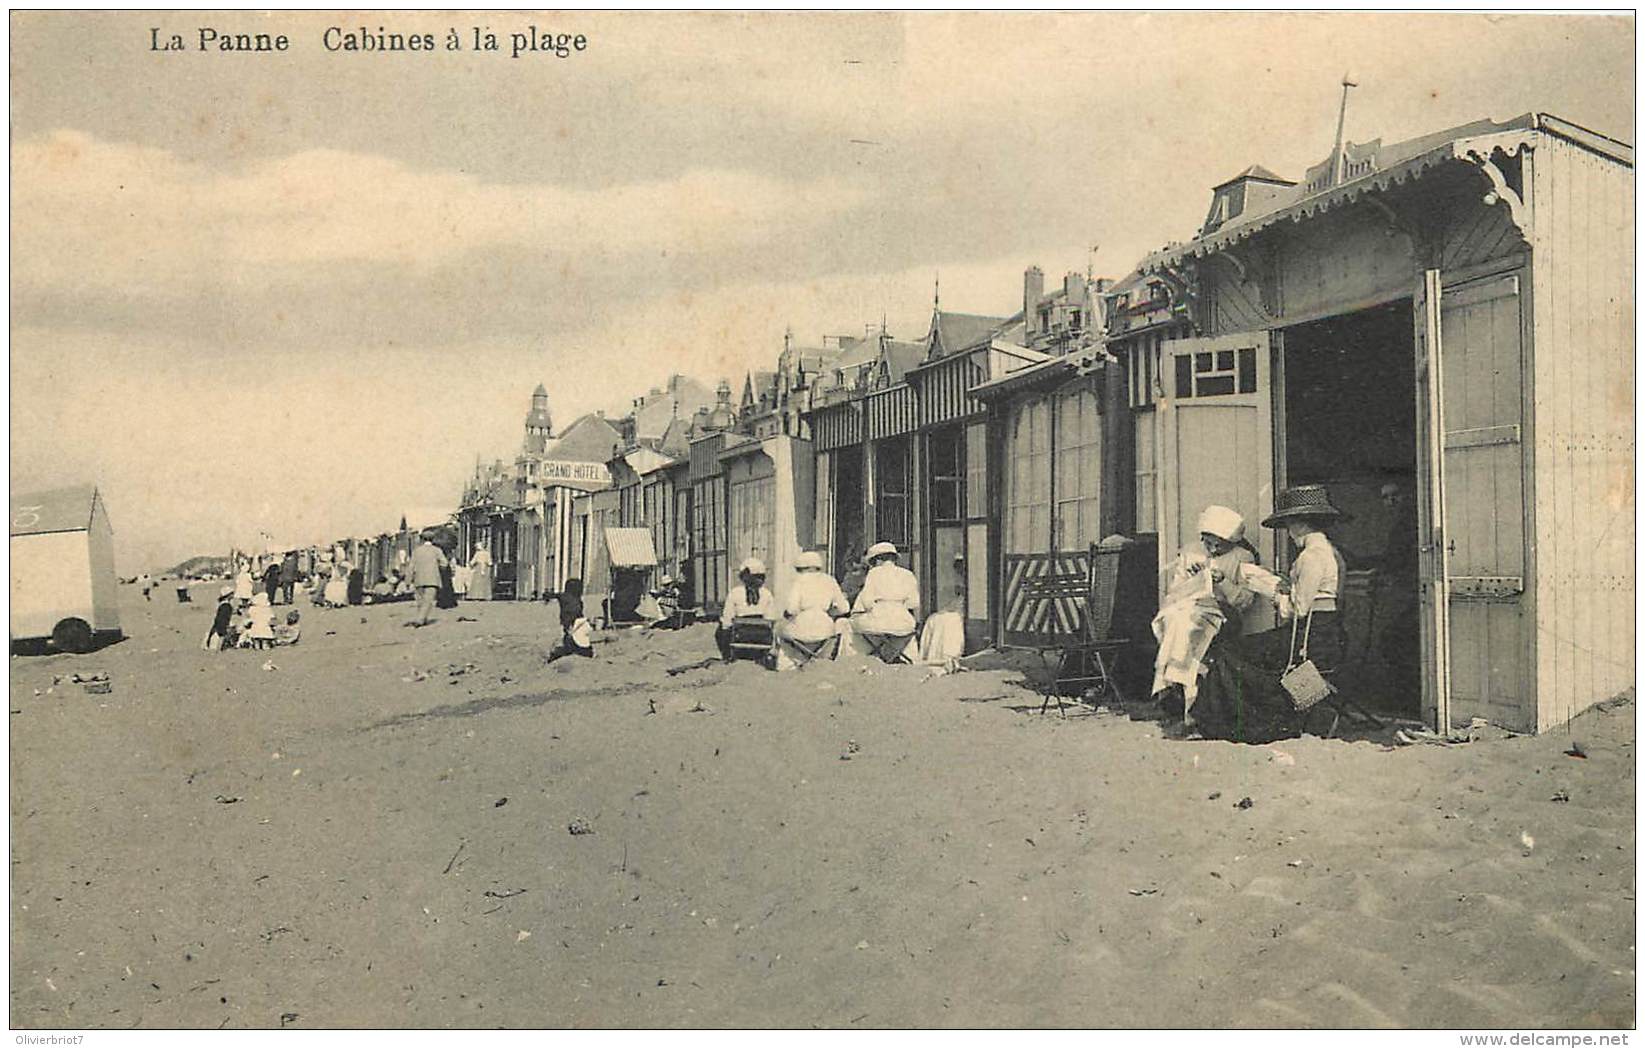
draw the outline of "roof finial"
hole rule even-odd
[[[1339,120],[1332,159],[1332,185],[1340,185],[1346,173],[1346,160],[1344,142],[1345,116],[1349,89],[1359,86],[1348,78],[1346,71],[1341,82],[1343,91],[1339,112]]]
[[[934,290],[933,307],[934,311],[940,310],[940,271],[936,271],[934,275]]]

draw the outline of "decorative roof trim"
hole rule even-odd
[[[1156,253],[1140,262],[1137,268],[1143,274],[1160,273],[1190,258],[1202,258],[1219,253],[1284,221],[1300,222],[1416,179],[1431,169],[1453,162],[1477,164],[1475,157],[1489,157],[1499,150],[1511,157],[1535,146],[1537,132],[1533,127],[1456,139],[1387,169],[1371,172],[1356,179],[1238,224],[1225,227],[1175,248]]]

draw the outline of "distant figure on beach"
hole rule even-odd
[[[364,576],[363,569],[359,566],[352,566],[348,574],[346,592],[348,604],[352,606],[363,604],[364,599]]]
[[[333,562],[328,580],[323,592],[323,604],[328,607],[337,608],[345,607],[348,603],[348,564],[341,560]]]
[[[285,605],[290,605],[294,603],[295,588],[300,576],[299,558],[297,552],[293,550],[287,552],[281,564],[280,571],[281,586]]]
[[[425,533],[411,557],[411,568],[412,582],[416,590],[418,606],[418,619],[412,622],[417,626],[425,626],[432,621],[433,613],[441,582],[441,569],[449,563],[444,553],[433,541],[432,537]]]
[[[234,611],[233,594],[235,589],[231,586],[223,586],[219,593],[219,601],[212,624],[202,643],[202,648],[212,651],[217,651],[233,647],[234,642],[233,619]]]
[[[582,600],[583,584],[580,578],[568,578],[558,597],[559,617],[562,630],[562,639],[549,651],[544,662],[551,663],[566,656],[574,655],[593,657],[592,626],[586,617]]]
[[[300,621],[300,612],[294,609],[287,614],[284,625],[274,627],[275,637],[274,644],[278,646],[290,646],[299,643],[301,634]]]
[[[139,576],[138,582],[143,596],[146,601],[152,601],[151,592],[153,588],[153,581],[148,573],[144,573]]]
[[[264,570],[262,578],[264,589],[271,605],[277,602],[281,584],[281,564],[278,560],[271,558]]]
[[[235,600],[250,602],[254,591],[254,582],[249,562],[242,560],[235,578],[234,593]]]
[[[475,600],[490,600],[492,595],[492,558],[487,547],[477,544],[470,559],[471,577],[468,587],[468,597]]]
[[[454,584],[454,571],[448,555],[440,570],[440,583],[437,595],[436,606],[441,609],[453,609],[459,606]]]
[[[246,615],[243,647],[263,648],[272,646],[275,639],[272,608],[266,593],[259,593],[254,596]]]

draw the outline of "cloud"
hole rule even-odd
[[[77,131],[59,130],[19,142],[13,154],[14,277],[24,288],[101,287],[127,293],[160,293],[182,281],[258,284],[334,263],[379,264],[424,270],[503,249],[551,251],[557,254],[657,252],[688,256],[730,253],[773,238],[800,237],[864,201],[864,190],[839,177],[794,182],[746,171],[693,168],[669,179],[582,189],[537,182],[497,183],[453,170],[418,170],[394,160],[331,149],[308,150],[222,172],[163,150],[101,140]]]

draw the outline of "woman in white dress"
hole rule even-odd
[[[347,561],[334,561],[331,575],[325,586],[323,603],[329,607],[345,607],[348,603],[348,590],[347,583],[350,567]]]
[[[468,598],[478,600],[490,600],[492,593],[492,559],[488,549],[483,546],[476,546],[470,561],[472,573],[468,588]]]

